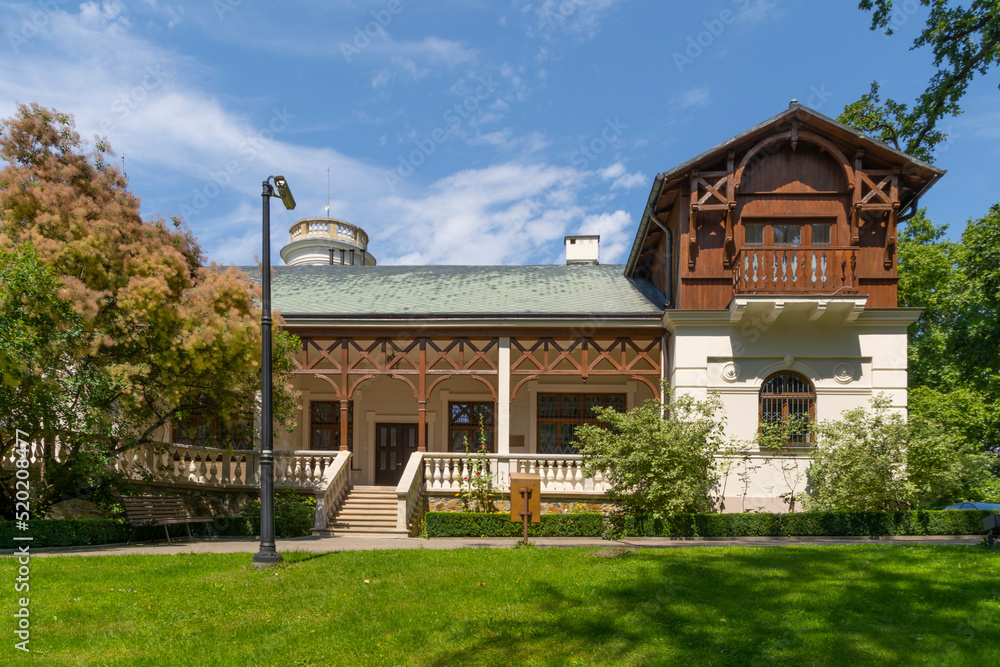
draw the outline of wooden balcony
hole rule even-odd
[[[734,290],[736,294],[848,294],[857,292],[857,248],[824,246],[806,247],[747,246],[735,253],[732,265]]]

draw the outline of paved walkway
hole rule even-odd
[[[897,537],[755,537],[733,538],[634,538],[618,540],[605,540],[598,538],[552,537],[530,538],[537,547],[552,548],[588,547],[597,548],[625,547],[636,548],[667,548],[701,546],[760,546],[890,544],[918,544],[973,545],[983,540],[980,536],[901,536]],[[398,536],[364,536],[341,535],[329,537],[308,537],[276,540],[278,553],[297,552],[324,553],[331,552],[386,549],[433,549],[446,550],[466,548],[511,548],[520,538],[439,538],[423,539]],[[128,554],[233,553],[252,554],[258,552],[259,540],[252,538],[223,538],[212,539],[176,540],[170,546],[164,541],[127,545],[121,544],[66,548],[31,549],[32,557],[124,555]],[[12,554],[11,549],[1,553]]]

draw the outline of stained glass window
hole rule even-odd
[[[601,424],[593,410],[594,407],[611,407],[620,412],[625,412],[626,398],[624,394],[538,394],[538,416],[537,414],[539,451],[544,454],[577,454],[575,431],[578,426],[585,424]]]

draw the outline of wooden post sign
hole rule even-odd
[[[528,522],[540,523],[540,492],[541,482],[539,474],[525,473],[510,473],[510,493],[511,521],[524,523],[524,543],[528,544]]]

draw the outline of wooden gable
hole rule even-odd
[[[944,173],[794,102],[787,111],[656,178],[626,270],[626,275],[650,278],[668,297],[673,308],[710,309],[726,308],[735,294],[866,294],[869,307],[896,307],[896,225],[915,211],[919,196]]]

